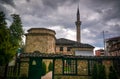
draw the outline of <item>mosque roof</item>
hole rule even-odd
[[[93,48],[95,47],[89,44],[84,43],[80,43],[76,41],[71,40],[63,38],[59,38],[61,39],[56,39],[56,45],[69,45],[70,47],[77,48]]]

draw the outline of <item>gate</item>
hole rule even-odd
[[[42,59],[37,57],[31,57],[29,63],[29,75],[28,73],[29,77],[28,75],[29,79],[41,79],[41,77],[42,71],[41,73],[42,69],[41,70],[42,66]]]

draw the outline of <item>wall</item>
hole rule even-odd
[[[117,74],[119,74],[120,76],[120,58],[118,57],[108,57],[102,56],[104,57],[99,56],[101,57],[91,56],[76,56],[66,55],[50,54],[35,54],[37,53],[33,54],[33,52],[30,56],[30,54],[23,54],[21,59],[20,74],[20,75],[24,75],[28,76],[28,71],[30,70],[28,70],[30,66],[29,67],[29,63],[28,63],[30,58],[35,58],[38,61],[39,59],[42,59],[44,62],[44,58],[45,60],[47,59],[51,59],[51,62],[53,59],[53,66],[54,64],[53,68],[54,66],[53,71],[53,79],[90,79],[92,74],[91,75],[92,71],[93,67],[94,69],[94,64],[103,64],[105,66],[107,77],[109,72],[109,67],[112,66],[114,66],[115,70],[116,68]],[[39,65],[38,69],[37,69],[34,65],[34,67],[33,69],[31,70],[35,70],[34,68],[37,70],[38,70],[41,66]],[[41,61],[39,61],[39,62],[43,62]],[[28,56],[29,58],[27,58]],[[69,59],[70,61],[68,61]],[[69,62],[71,61],[71,63]]]
[[[61,59],[56,59],[55,62],[54,77],[54,79],[89,79],[90,77],[91,76],[87,76],[89,74],[88,73],[88,64],[87,60],[81,60],[77,61],[77,69],[78,73],[77,71],[78,74],[73,76],[74,75],[63,75],[63,60]],[[83,76],[83,75],[87,75],[86,76]],[[80,75],[81,75],[81,76],[77,76]]]
[[[47,29],[39,28],[32,28],[34,29],[30,29],[26,35],[26,41],[25,52],[27,53],[31,53],[35,51],[38,51],[42,53],[55,53],[55,32],[51,30]]]
[[[56,45],[56,53],[59,53],[57,54],[61,53],[65,55],[73,55],[74,53],[72,50],[68,51],[67,52],[67,48],[70,47],[65,45],[63,46]],[[63,51],[60,51],[60,47],[63,47]]]
[[[93,51],[89,51],[83,50],[85,51],[81,50],[83,51],[77,50],[75,52],[75,56],[93,56],[93,54],[94,56]]]
[[[56,58],[55,62],[54,66],[55,64],[54,75],[54,79],[91,79],[91,75],[90,74],[92,73],[93,63],[97,62],[95,61],[97,60],[91,60],[90,59],[91,63],[89,62],[88,64],[88,60],[84,59],[86,60],[77,59],[76,62],[77,60],[77,74],[72,74],[74,75],[70,74],[71,75],[67,74],[69,75],[63,73],[63,60],[65,59],[57,59]],[[104,60],[103,59],[102,64],[105,65],[106,73],[108,77],[109,70],[109,67],[113,65],[112,61],[113,62],[112,60]]]
[[[21,59],[20,68],[20,77],[28,77],[29,69],[29,58],[23,58]]]

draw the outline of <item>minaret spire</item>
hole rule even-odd
[[[80,21],[80,15],[79,10],[79,6],[78,4],[77,13],[77,21]]]
[[[75,22],[76,26],[76,38],[77,42],[81,42],[81,32],[80,27],[81,23],[80,18],[79,6],[78,4],[77,13],[77,21]]]

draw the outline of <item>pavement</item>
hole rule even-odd
[[[43,75],[41,79],[52,79],[52,71],[48,72],[44,77]]]

